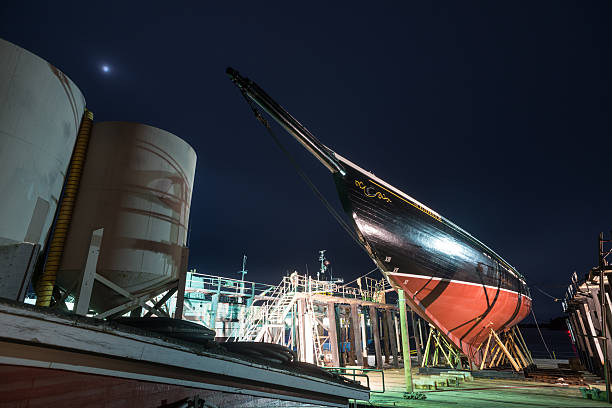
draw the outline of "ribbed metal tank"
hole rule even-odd
[[[24,242],[44,244],[52,223],[85,105],[85,99],[75,84],[61,71],[41,58],[7,41],[0,39],[0,191],[2,195],[0,202],[0,245]]]
[[[196,153],[185,141],[166,131],[146,125],[126,122],[100,122],[93,126],[80,187],[58,277],[58,284],[67,290],[78,291],[73,282],[80,281],[86,262],[93,230],[104,228],[97,268],[97,273],[134,295],[157,295],[170,283],[177,280],[184,265],[190,205],[196,162]],[[96,281],[89,306],[98,312],[106,311],[129,300]]]

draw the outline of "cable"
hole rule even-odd
[[[347,233],[358,245],[361,249],[365,250],[361,242],[353,230],[336,211],[328,200],[327,200],[301,168],[295,159],[280,141],[265,118],[261,114],[244,92],[241,93],[253,111],[257,120],[263,124],[274,141],[290,162],[298,174],[308,186],[319,200],[321,201],[328,211]]]
[[[363,278],[380,269],[377,267],[367,273],[355,279],[354,280],[344,284],[342,285],[345,286],[350,285],[352,283],[357,281],[358,279]]]
[[[534,287],[543,294],[549,297],[555,301],[556,302],[560,301],[560,299],[555,297],[540,289],[539,287],[533,286]]]
[[[534,320],[536,327],[537,328],[541,338],[543,344],[546,349],[549,356],[552,361],[553,359],[552,355],[545,341],[542,333],[538,324],[534,311],[533,307],[532,306],[531,310]]]

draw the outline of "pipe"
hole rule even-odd
[[[83,116],[77,137],[74,150],[70,161],[68,174],[64,191],[60,204],[58,215],[52,237],[49,246],[48,253],[43,272],[37,283],[36,288],[37,300],[35,305],[49,308],[58,271],[61,264],[61,259],[64,249],[66,237],[68,232],[77,195],[82,173],[93,122],[93,113],[86,109]]]

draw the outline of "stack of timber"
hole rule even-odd
[[[555,384],[584,385],[585,383],[584,373],[582,372],[569,369],[565,369],[557,368],[559,369],[543,368],[531,368],[526,370],[525,371],[525,379],[529,381],[540,382]]]

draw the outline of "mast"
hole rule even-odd
[[[254,82],[245,77],[241,76],[238,71],[228,66],[226,72],[234,84],[240,89],[244,96],[256,103],[264,110],[302,145],[308,150],[323,164],[333,173],[339,173],[343,176],[346,174],[340,162],[336,159],[333,151],[323,144],[281,106],[277,103],[264,91]]]
[[[325,276],[325,273],[327,269],[326,259],[325,254],[326,250],[320,250],[319,253],[319,261],[321,262],[320,266],[320,270],[317,273],[317,280],[320,280],[320,276],[323,277]]]

